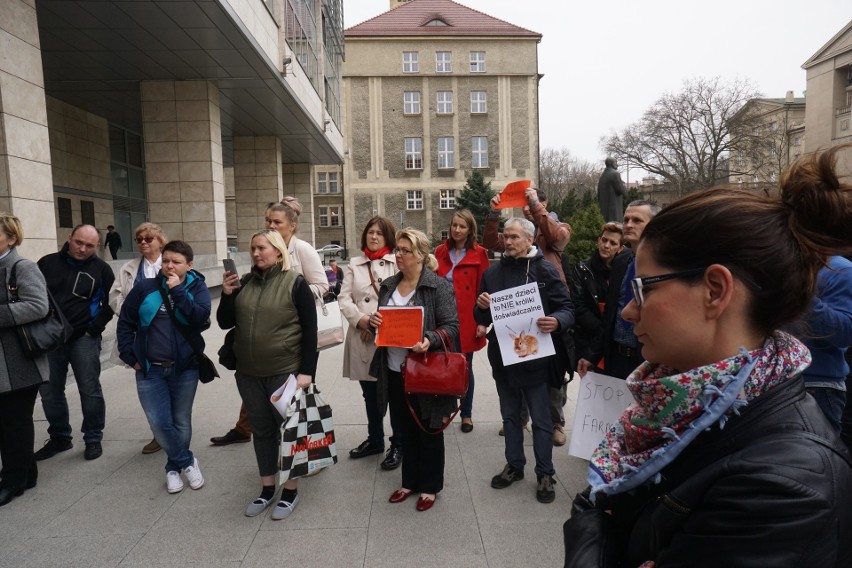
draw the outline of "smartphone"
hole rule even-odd
[[[226,258],[226,259],[222,259],[224,270],[229,273],[239,275],[236,266],[234,259]],[[239,280],[237,284],[238,288],[240,285]]]

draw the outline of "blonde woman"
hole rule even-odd
[[[247,506],[245,516],[256,516],[263,512],[273,501],[278,470],[279,432],[283,419],[270,401],[271,395],[282,386],[290,374],[296,375],[298,388],[310,387],[316,368],[317,319],[311,292],[304,278],[292,268],[286,244],[277,231],[268,229],[256,233],[251,240],[252,269],[240,282],[237,275],[229,274],[223,279],[222,295],[216,319],[223,329],[237,328],[233,347],[236,357],[236,383],[249,418],[262,487],[260,495]],[[280,520],[289,516],[298,504],[297,480],[289,480],[284,483],[280,498],[271,515],[272,520]]]
[[[140,256],[124,264],[120,269],[116,279],[109,293],[109,304],[116,316],[121,313],[121,308],[132,288],[143,280],[149,278],[155,278],[161,269],[162,261],[162,250],[168,240],[162,228],[157,224],[146,222],[138,226],[135,231],[135,240]],[[161,447],[155,437],[143,447],[142,454],[150,454],[159,451]],[[112,361],[120,366],[124,364],[118,356],[117,343],[113,351]]]

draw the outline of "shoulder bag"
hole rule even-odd
[[[343,343],[344,339],[344,331],[342,315],[337,301],[326,303],[319,297],[321,305],[316,307],[317,317],[317,351],[321,351],[338,345]]]
[[[73,328],[67,320],[56,302],[49,289],[47,289],[48,305],[48,312],[46,316],[39,320],[23,324],[16,325],[17,332],[22,348],[23,354],[29,358],[35,358],[45,353],[56,350],[66,344],[73,334]],[[9,303],[19,302],[16,274],[16,267],[20,260],[12,266],[8,283]]]
[[[198,362],[199,380],[203,383],[208,383],[213,381],[219,375],[215,365],[203,352],[196,343],[182,324],[177,320],[172,306],[168,296],[164,289],[158,283],[158,289],[162,298],[173,325],[191,346]]]
[[[410,353],[405,358],[402,370],[405,400],[411,414],[420,429],[425,432],[432,434],[438,434],[448,427],[460,410],[461,404],[441,429],[433,432],[426,430],[421,423],[409,399],[410,394],[441,396],[450,396],[463,399],[468,391],[469,371],[468,361],[463,353],[449,352],[449,337],[443,329],[435,331],[442,343],[443,351],[430,351],[422,354]]]

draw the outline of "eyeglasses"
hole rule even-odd
[[[686,278],[703,273],[708,267],[702,267],[655,276],[645,277],[638,277],[631,280],[631,285],[634,299],[640,308],[644,303],[643,287],[668,280]]]
[[[152,243],[155,239],[156,238],[148,236],[146,237],[136,237],[135,240],[137,244],[142,244],[143,242],[148,244]]]
[[[401,256],[408,256],[413,254],[415,253],[411,250],[398,248],[394,248],[396,249],[393,249],[394,254]]]

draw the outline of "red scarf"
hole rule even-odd
[[[389,248],[386,246],[374,252],[370,251],[366,246],[363,250],[364,253],[367,258],[372,261],[380,259],[391,252]]]

